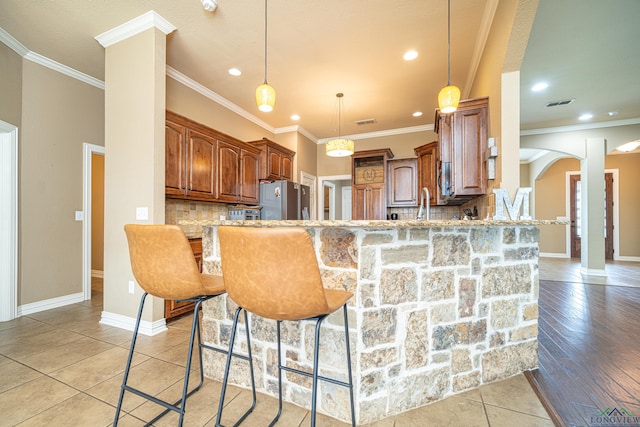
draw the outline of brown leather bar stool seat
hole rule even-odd
[[[204,301],[225,293],[225,287],[221,277],[200,273],[188,240],[180,227],[173,225],[150,225],[128,224],[124,227],[127,238],[132,270],[136,280],[144,292],[141,298],[114,420],[114,426],[117,426],[125,390],[149,400],[166,409],[146,425],[151,425],[170,411],[176,411],[179,415],[178,425],[181,426],[183,422],[187,397],[201,388],[204,378],[202,347],[226,354],[227,350],[202,343],[199,316],[199,308]],[[182,394],[180,399],[172,403],[160,399],[127,384],[142,314],[147,295],[155,296],[159,298],[194,302],[193,318],[190,336]],[[188,388],[194,343],[197,336],[200,371],[200,383],[189,392]],[[253,394],[253,405],[247,412],[247,416],[254,408],[256,399],[251,352],[246,355],[234,353],[232,355],[248,361],[250,365],[251,379]]]
[[[277,324],[279,403],[278,411],[270,426],[276,423],[282,412],[282,370],[313,377],[311,411],[311,426],[315,426],[318,379],[349,388],[352,425],[355,426],[353,386],[350,355],[347,302],[352,296],[351,292],[324,288],[312,242],[308,233],[303,228],[262,228],[223,226],[218,229],[223,280],[229,297],[239,306],[235,313],[229,348],[233,348],[239,313],[244,310],[265,318],[275,320]],[[323,320],[339,308],[343,309],[348,382],[320,376],[318,370],[320,327]],[[314,319],[316,323],[312,374],[283,365],[280,333],[282,321]],[[223,381],[216,424],[220,426],[225,394],[231,361],[228,356]],[[250,329],[247,322],[246,330]]]

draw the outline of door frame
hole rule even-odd
[[[308,185],[310,189],[310,207],[309,205],[310,213],[310,219],[315,221],[316,217],[316,195],[317,191],[316,187],[317,181],[317,177],[306,172],[300,170],[300,183],[303,185]]]
[[[18,128],[11,124],[0,120],[0,322],[11,320],[17,317],[18,271],[18,224],[19,220],[18,209]]]
[[[318,198],[317,196],[318,203],[317,218],[320,220],[324,218],[324,185],[325,181],[332,181],[351,180],[352,176],[349,174],[342,175],[322,176],[318,177]]]
[[[96,154],[105,155],[105,147],[84,142],[83,145],[83,209],[82,246],[82,274],[83,292],[84,300],[91,300],[91,278],[92,240],[91,236],[92,228],[92,223],[91,219],[92,211],[92,154]]]
[[[612,218],[613,220],[613,231],[612,235],[613,239],[613,260],[619,260],[619,244],[620,240],[619,235],[620,232],[619,227],[619,169],[605,169],[604,174],[608,173],[612,174],[613,180],[612,192],[613,212]],[[566,185],[565,189],[566,199],[566,205],[565,210],[567,219],[571,217],[571,193],[570,186],[571,176],[576,175],[581,175],[580,171],[566,171]],[[571,258],[571,226],[566,227],[566,249],[565,258]],[[605,182],[605,178],[603,175],[603,186]]]

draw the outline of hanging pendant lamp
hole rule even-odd
[[[256,100],[259,110],[265,112],[270,112],[274,109],[276,95],[275,90],[267,81],[267,0],[265,0],[265,32],[264,39],[265,43],[264,52],[264,83],[258,86],[256,90]]]
[[[333,157],[343,157],[352,155],[354,152],[354,141],[350,139],[341,137],[341,115],[342,99],[344,95],[341,93],[336,94],[338,106],[338,138],[327,141],[326,146],[326,155]]]
[[[451,113],[456,111],[460,100],[460,90],[457,86],[451,85],[450,71],[451,67],[451,62],[450,47],[451,43],[450,30],[450,0],[448,0],[448,17],[447,21],[448,41],[448,85],[439,91],[438,100],[439,108],[442,113]]]

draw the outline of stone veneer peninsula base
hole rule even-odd
[[[348,306],[357,424],[365,424],[420,407],[458,393],[538,367],[538,225],[559,223],[555,221],[199,221],[203,228],[204,271],[221,275],[217,230],[219,226],[304,227],[312,237],[325,287],[348,290],[355,293]],[[277,396],[275,322],[251,315],[250,325],[258,391]],[[344,335],[341,329],[342,315],[340,311],[325,320],[321,334],[321,374],[346,379]],[[283,349],[288,365],[310,370],[312,362],[313,323],[304,322],[283,322]],[[222,345],[228,343],[235,304],[227,296],[207,301],[203,310],[203,333],[206,341]],[[349,421],[348,391],[342,387],[320,381],[318,411],[344,421]],[[311,379],[284,372],[284,399],[307,409],[311,405]],[[225,358],[208,350],[205,356],[205,375],[220,380],[224,369]],[[233,364],[231,381],[245,388],[249,382],[247,362],[241,361]],[[240,349],[246,350],[246,341],[240,341]]]

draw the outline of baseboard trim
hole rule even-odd
[[[130,331],[134,331],[136,318],[113,313],[102,311],[100,323],[109,326],[115,327]],[[163,319],[153,322],[141,320],[139,331],[140,334],[148,336],[153,336],[169,330],[166,326],[166,319]]]
[[[628,256],[616,256],[618,257],[614,257],[615,262],[616,261],[635,262],[640,262],[640,257]]]
[[[545,253],[541,252],[540,254],[539,252],[539,257],[556,258],[569,258],[569,256],[565,253]]]
[[[26,304],[19,306],[17,315],[18,317],[64,306],[77,303],[84,301],[84,295],[83,291],[78,293],[72,294]]]

